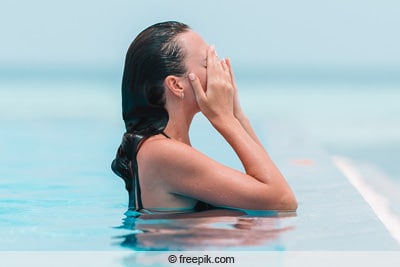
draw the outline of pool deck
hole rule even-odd
[[[269,152],[291,185],[297,197],[299,205],[297,216],[290,218],[282,218],[280,222],[285,225],[291,225],[295,229],[281,234],[274,245],[280,247],[284,250],[399,250],[400,246],[358,191],[340,171],[334,164],[332,157],[323,150],[320,145],[292,124],[281,122],[269,123],[264,131],[267,136],[263,136]]]

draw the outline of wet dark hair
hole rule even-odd
[[[124,180],[126,188],[129,194],[129,209],[133,209],[138,210],[142,209],[139,180],[138,179],[138,168],[136,156],[139,147],[143,140],[153,135],[162,133],[168,122],[169,117],[165,105],[165,94],[164,81],[167,76],[172,75],[181,76],[186,73],[186,68],[184,62],[185,53],[177,38],[179,34],[189,31],[189,26],[180,22],[170,21],[155,24],[147,28],[138,35],[129,47],[126,56],[122,82],[122,108],[123,118],[125,122],[126,132],[122,138],[122,142],[117,151],[116,157],[112,162],[111,167],[114,172]]]
[[[164,79],[170,75],[184,75],[186,68],[184,64],[184,52],[179,42],[176,37],[180,34],[186,32],[190,29],[186,24],[174,21],[169,21],[155,24],[145,29],[137,36],[128,49],[126,56],[122,84],[122,110],[127,132],[135,133],[139,133],[143,135],[153,135],[161,132],[165,127],[168,121],[168,114],[165,108],[165,96]]]

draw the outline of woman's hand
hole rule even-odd
[[[229,58],[226,58],[225,61],[229,69],[229,71],[233,88],[234,88],[234,102],[233,111],[236,118],[240,120],[244,115],[241,108],[237,86],[235,82],[232,67]]]
[[[188,76],[194,91],[198,105],[202,113],[213,123],[230,118],[234,118],[234,106],[235,90],[229,63],[225,60],[219,60],[215,51],[214,46],[209,46],[207,54],[207,86],[206,90],[203,89],[197,76],[193,73],[189,73]]]

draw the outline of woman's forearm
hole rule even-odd
[[[226,119],[217,122],[212,122],[214,126],[231,146],[239,157],[245,169],[246,174],[263,183],[269,186],[270,190],[277,196],[277,201],[284,203],[284,209],[293,210],[297,210],[297,201],[289,185],[262,145],[259,142],[254,132],[249,124],[247,130],[243,124],[247,121],[240,121],[236,118]]]
[[[240,159],[244,167],[247,174],[264,183],[269,184],[272,180],[275,182],[282,180],[286,183],[281,173],[272,161],[255,134],[250,125],[247,119],[241,121],[238,119],[233,117],[228,119],[224,119],[216,122],[211,122],[215,127],[232,147]]]
[[[248,119],[244,114],[245,113],[241,113],[234,116],[238,119],[238,120],[242,126],[252,139],[258,144],[262,147],[263,147],[263,145],[257,136],[251,125],[250,121]]]

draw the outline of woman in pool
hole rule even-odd
[[[295,197],[288,184],[263,147],[241,109],[229,59],[219,59],[214,47],[209,45],[185,24],[171,21],[156,24],[146,29],[137,36],[127,51],[122,84],[122,107],[126,130],[112,167],[113,171],[124,179],[129,195],[129,209],[144,212],[181,212],[205,209],[212,207],[227,207],[243,209],[272,210],[297,210],[297,203]],[[203,114],[234,150],[244,166],[245,173],[220,164],[192,147],[189,138],[189,128],[194,115],[199,112]]]

